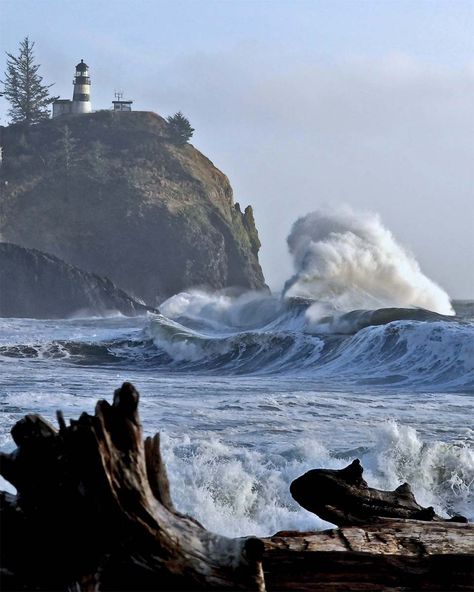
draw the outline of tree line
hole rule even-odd
[[[54,85],[44,83],[39,71],[40,65],[35,62],[34,48],[35,42],[26,37],[19,43],[18,55],[6,52],[7,57],[6,70],[4,75],[2,95],[6,98],[10,105],[8,115],[14,124],[34,125],[50,117],[49,106],[59,97],[51,96],[49,89]],[[167,117],[169,139],[180,146],[186,144],[193,135],[194,131],[189,121],[179,110],[175,115]]]

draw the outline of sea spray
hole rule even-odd
[[[269,452],[233,446],[213,436],[206,440],[165,436],[163,440],[164,454],[170,476],[173,499],[180,511],[191,513],[209,529],[230,536],[243,536],[251,533],[260,536],[268,536],[279,530],[311,530],[331,527],[328,523],[308,512],[295,503],[288,491],[291,481],[312,468],[343,468],[358,455],[364,468],[364,477],[372,487],[392,490],[407,480],[411,485],[418,502],[424,505],[434,505],[437,512],[445,516],[461,513],[473,517],[472,503],[474,472],[474,453],[468,442],[424,442],[413,428],[388,420],[375,428],[375,444],[354,453],[336,454],[330,450],[330,444],[309,438],[297,439],[290,444],[276,446]]]
[[[454,314],[448,295],[437,285],[423,274],[415,258],[399,245],[389,230],[384,227],[378,215],[367,213],[356,213],[347,207],[336,209],[319,209],[301,218],[295,222],[288,238],[288,246],[294,262],[295,274],[286,284],[284,291],[286,297],[298,296],[315,300],[315,305],[309,312],[313,319],[333,310],[345,312],[356,309],[375,309],[387,307],[418,307],[447,315]]]

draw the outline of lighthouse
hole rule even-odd
[[[91,113],[90,88],[91,84],[89,74],[89,69],[87,64],[81,58],[81,62],[76,67],[75,76],[73,82],[74,88],[72,106],[72,113],[77,114]]]
[[[89,67],[81,58],[81,62],[76,67],[73,83],[74,88],[72,101],[69,99],[56,99],[53,103],[53,110],[52,114],[53,118],[63,115],[78,114],[84,114],[91,113],[90,90],[91,84],[89,74]]]

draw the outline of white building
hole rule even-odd
[[[82,114],[91,112],[90,89],[91,83],[89,75],[89,67],[81,58],[81,62],[76,67],[75,77],[73,81],[74,89],[72,101],[68,99],[58,99],[53,102],[53,118],[65,114]]]

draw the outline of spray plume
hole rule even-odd
[[[397,243],[390,231],[383,226],[378,215],[369,213],[356,213],[347,207],[338,209],[319,209],[297,220],[294,224],[287,241],[294,262],[295,274],[285,285],[284,296],[308,298],[315,301],[318,311],[313,310],[313,314],[323,313],[329,310],[348,311],[356,309],[374,309],[386,307],[417,307],[448,315],[454,314],[449,297],[444,290],[423,274],[415,258]]]

